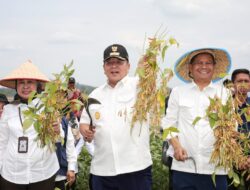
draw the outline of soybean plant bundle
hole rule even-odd
[[[236,131],[236,126],[242,124],[241,117],[235,109],[234,101],[232,97],[230,96],[227,101],[225,105],[223,105],[221,99],[217,97],[213,98],[214,99],[210,98],[210,104],[207,110],[207,114],[210,124],[213,129],[216,141],[214,145],[214,149],[211,156],[210,161],[215,164],[217,168],[223,168],[228,171],[229,178],[232,178],[234,184],[237,185],[240,183],[239,177],[234,170],[235,169],[239,170],[241,166],[245,164],[247,159],[247,153],[249,150],[249,145],[248,135],[243,134]]]
[[[138,120],[142,125],[142,122],[147,121],[149,114],[150,124],[151,126],[156,127],[160,126],[160,122],[161,118],[164,113],[165,109],[165,99],[168,94],[167,82],[172,78],[173,74],[172,70],[167,68],[162,71],[159,66],[158,57],[161,56],[163,62],[164,60],[166,51],[170,46],[174,44],[178,44],[175,39],[171,38],[167,40],[163,40],[162,38],[153,37],[155,38],[149,38],[149,47],[147,48],[145,53],[139,61],[137,72],[139,76],[139,82],[137,88],[138,89],[137,98],[134,107],[132,122],[132,129],[134,125]]]
[[[32,93],[29,98],[29,107],[27,111],[23,111],[25,118],[23,125],[25,130],[33,125],[37,133],[37,140],[40,146],[41,147],[48,146],[51,151],[55,150],[55,143],[60,139],[60,135],[55,132],[53,124],[55,122],[60,122],[62,117],[70,112],[70,105],[73,101],[80,106],[82,104],[77,100],[73,100],[71,101],[67,100],[67,86],[69,77],[73,74],[74,70],[69,68],[72,68],[73,62],[68,66],[64,66],[64,70],[59,74],[54,74],[55,79],[47,83],[46,82],[45,90],[40,94]],[[30,102],[36,97],[39,101],[38,105],[34,106],[30,106]]]

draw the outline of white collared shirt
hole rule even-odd
[[[172,169],[174,170],[192,173],[207,174],[211,174],[215,171],[215,167],[213,164],[209,163],[212,151],[213,151],[213,145],[215,141],[215,137],[207,119],[204,118],[206,110],[209,105],[209,97],[214,98],[215,95],[222,98],[224,104],[228,97],[228,93],[224,87],[216,85],[211,83],[205,88],[201,91],[197,85],[193,82],[191,83],[176,87],[173,89],[170,95],[166,116],[162,119],[162,125],[163,129],[173,126],[178,128],[179,133],[173,133],[168,138],[175,136],[177,136],[183,148],[187,151],[188,157],[192,157],[194,159],[188,159],[185,161],[178,161],[173,158]],[[197,116],[204,117],[197,122],[195,126],[191,125]],[[216,174],[226,174],[226,171],[220,169],[216,170]],[[173,154],[173,149],[171,146],[169,149],[170,153],[167,154]]]
[[[94,138],[94,153],[91,164],[91,173],[95,175],[106,176],[114,176],[119,174],[128,173],[141,170],[146,168],[152,164],[149,143],[149,125],[145,123],[141,125],[137,122],[131,133],[131,126],[132,112],[136,97],[136,91],[138,79],[130,77],[125,77],[113,88],[106,84],[94,90],[89,96],[96,99],[102,104],[92,104],[89,108],[91,116],[93,120],[93,124],[96,128],[96,132]],[[79,123],[89,124],[90,120],[85,110],[84,109]],[[142,129],[140,134],[140,125]]]
[[[70,126],[68,124],[68,129],[66,143],[66,154],[68,166],[68,171],[74,171],[76,174],[77,158],[77,154],[75,144],[74,145],[75,140]],[[58,174],[56,177],[55,181],[61,181],[66,179],[66,176],[63,176]],[[65,133],[64,134],[65,136]]]
[[[16,105],[12,104],[7,104],[4,108],[3,114],[0,123],[0,168],[2,177],[7,180],[13,183],[18,184],[26,184],[33,183],[47,179],[53,176],[58,171],[59,167],[57,158],[56,153],[49,150],[48,147],[40,148],[36,140],[37,134],[33,126],[29,128],[24,132],[20,121],[18,108],[21,107],[21,111],[27,109],[27,105],[23,104]],[[28,137],[28,153],[18,153],[18,138],[24,136]],[[24,120],[23,115],[21,120]]]

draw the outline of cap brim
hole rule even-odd
[[[110,56],[104,59],[104,61],[105,61],[111,58],[117,58],[123,61],[127,60],[127,59],[120,56],[116,56],[112,55],[114,56]]]

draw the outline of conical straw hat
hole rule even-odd
[[[0,81],[0,85],[10,88],[16,89],[16,80],[21,79],[29,79],[36,80],[42,83],[48,82],[49,80],[44,74],[40,72],[38,68],[29,60],[28,61],[22,64],[16,69],[12,71],[12,72],[2,79]]]
[[[203,48],[201,49],[197,49],[189,52],[180,57],[176,62],[174,70],[178,78],[185,82],[189,82],[193,79],[189,77],[189,74],[188,65],[193,57],[199,54],[203,53],[207,53],[211,54],[214,58],[215,62],[216,62],[213,76],[212,78],[213,82],[215,82],[221,79],[225,76],[226,73],[228,73],[231,67],[231,58],[229,54],[226,50],[222,49],[214,48]]]

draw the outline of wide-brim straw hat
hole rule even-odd
[[[16,89],[16,80],[23,79],[37,80],[39,83],[40,81],[43,87],[45,83],[49,81],[49,80],[29,59],[28,61],[22,64],[16,69],[12,71],[12,72],[2,79],[0,81],[0,85],[10,88]]]
[[[229,54],[226,50],[217,48],[203,48],[201,49],[197,49],[186,53],[178,59],[175,65],[174,70],[178,78],[185,82],[189,82],[193,79],[191,77],[190,79],[188,65],[193,57],[199,54],[203,53],[207,53],[211,54],[214,58],[215,62],[216,62],[214,72],[212,79],[213,83],[223,78],[229,71],[231,67],[231,58]]]

